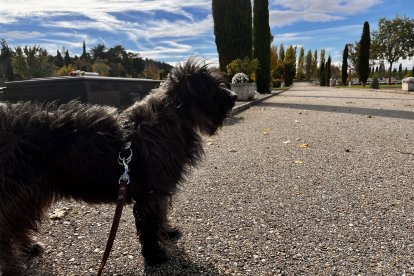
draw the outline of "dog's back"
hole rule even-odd
[[[79,185],[87,175],[88,167],[100,164],[104,171],[107,163],[116,164],[117,152],[122,143],[122,131],[116,118],[116,109],[99,106],[93,106],[76,102],[72,102],[59,106],[28,103],[7,104],[0,109],[0,178],[8,178],[9,185],[3,180],[0,186],[11,185],[10,181],[16,185],[41,185],[42,180],[46,183],[53,183],[53,187],[46,187],[54,189],[60,196],[65,196],[65,190],[70,189],[73,198],[73,186]],[[104,159],[111,159],[106,163]],[[84,191],[85,187],[79,189]]]

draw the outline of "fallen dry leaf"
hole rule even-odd
[[[303,161],[297,160],[293,162],[295,163],[293,164],[303,164]]]
[[[53,212],[49,213],[49,217],[50,219],[57,220],[61,219],[66,216],[67,212],[67,210],[59,209],[54,210]]]
[[[298,144],[298,147],[301,148],[309,148],[309,144],[305,143],[301,143],[303,144]]]
[[[234,149],[230,149],[229,152],[236,152],[238,151]]]
[[[282,143],[287,144],[292,142],[289,140],[285,141]]]

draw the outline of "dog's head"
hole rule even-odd
[[[209,69],[205,63],[192,57],[188,61],[175,67],[169,77],[165,84],[167,96],[169,97],[179,112],[189,120],[204,133],[212,135],[221,127],[225,119],[234,106],[237,95],[228,89],[228,83],[222,74]]]

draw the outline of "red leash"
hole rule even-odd
[[[103,257],[98,271],[97,276],[101,275],[105,266],[107,260],[110,254],[115,238],[119,224],[126,198],[128,183],[129,185],[130,179],[128,173],[129,169],[128,165],[132,158],[132,151],[130,148],[131,143],[127,143],[125,149],[119,153],[118,163],[124,166],[124,172],[121,176],[119,180],[119,188],[116,208],[114,216],[112,225],[108,239]],[[129,149],[129,157],[121,157],[121,153]]]

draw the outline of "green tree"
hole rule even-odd
[[[286,51],[285,59],[284,62],[284,66],[285,70],[284,71],[284,75],[285,85],[288,86],[292,85],[294,77],[295,77],[296,73],[296,60],[295,49],[293,46],[289,46]]]
[[[304,49],[305,48],[301,47],[299,55],[297,70],[297,79],[299,80],[303,80],[305,77],[304,53]]]
[[[361,81],[364,87],[366,83],[369,76],[370,70],[369,66],[370,50],[371,41],[370,34],[370,29],[369,24],[366,20],[363,27],[363,30],[359,44],[358,61],[358,72],[360,83]]]
[[[280,45],[279,52],[279,59],[282,61],[284,61],[285,57],[285,49],[283,43]]]
[[[271,49],[270,53],[271,55],[270,68],[271,72],[271,76],[273,76],[275,71],[276,71],[277,65],[279,61],[278,59],[278,55],[277,48],[276,46],[272,46]]]
[[[377,31],[373,31],[373,41],[372,45],[373,51],[373,55],[376,59],[385,60],[390,64],[389,69],[388,83],[391,84],[391,72],[393,64],[401,58],[405,59],[414,55],[414,19],[406,17],[397,16],[396,18],[392,19],[380,18]]]
[[[325,49],[321,49],[319,64],[319,71],[318,78],[320,79],[323,74],[324,70],[325,60]]]
[[[403,77],[403,73],[402,64],[400,63],[398,71],[398,79],[402,79]]]
[[[270,93],[270,46],[272,39],[269,23],[269,17],[268,0],[255,0],[254,2],[253,15],[254,13],[253,26],[254,56],[256,58],[259,60],[260,66],[256,73],[256,79],[257,91],[260,93]]]
[[[320,86],[326,86],[326,77],[325,70],[324,66],[325,68],[325,64],[326,63],[322,62],[322,56],[321,54],[321,58],[319,70],[320,70],[319,73],[319,80]]]
[[[45,50],[39,46],[35,46],[31,47],[25,46],[24,48],[18,47],[15,48],[15,54],[13,58],[13,65],[14,71],[16,75],[20,76],[21,79],[27,79],[52,76],[54,71],[54,65],[49,61],[49,57],[46,50]]]
[[[106,46],[102,44],[97,44],[95,47],[91,48],[91,52],[92,60],[94,61],[98,59],[99,59],[102,61],[106,60],[107,58]]]
[[[64,65],[64,61],[62,56],[59,50],[57,50],[57,53],[54,59],[54,65],[58,68],[62,68]]]
[[[13,66],[12,64],[13,52],[11,48],[9,48],[7,43],[3,38],[0,42],[1,47],[0,58],[0,79],[2,79],[6,81],[13,81],[14,79]]]
[[[312,71],[312,51],[310,50],[308,50],[305,61],[305,78],[306,80],[310,80],[311,79]]]
[[[331,72],[331,58],[329,54],[329,56],[325,66],[325,77],[326,75],[325,84],[326,86],[330,86]]]
[[[343,55],[342,64],[342,68],[341,75],[342,85],[346,85],[348,76],[348,57],[349,59],[348,50],[348,44],[346,44],[344,48]]]
[[[85,41],[83,41],[83,51],[81,57],[80,55],[80,59],[86,59],[88,58],[87,54]]]
[[[68,50],[65,51],[64,61],[64,65],[67,67],[72,64],[73,64],[73,61],[69,54]]]
[[[215,40],[219,57],[220,68],[224,73],[226,70],[226,65],[232,61],[239,58],[252,57],[252,9],[250,0],[212,0],[212,11],[213,15]]]
[[[351,63],[351,68],[355,70],[355,72],[359,80],[359,57],[358,59],[359,53],[359,44],[360,43],[356,42],[353,44],[349,44],[349,52],[348,50],[350,65]]]
[[[317,79],[318,77],[317,73],[318,69],[318,53],[317,48],[314,52],[314,54],[312,60],[312,78],[313,78]]]

